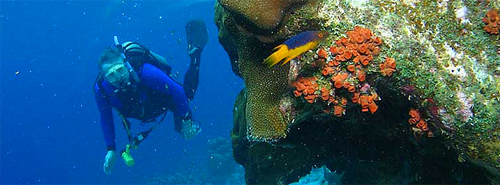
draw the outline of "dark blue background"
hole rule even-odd
[[[144,183],[156,175],[177,172],[195,171],[206,168],[208,155],[207,148],[207,140],[219,137],[229,138],[229,133],[232,126],[232,109],[235,97],[243,87],[242,81],[232,73],[227,55],[217,41],[217,29],[213,22],[213,9],[215,0],[205,1],[197,0],[173,1],[93,1],[10,1],[2,0],[0,6],[0,31],[1,129],[1,184],[21,183],[38,184],[97,183],[101,184]],[[195,99],[192,104],[195,109],[195,118],[201,121],[203,130],[201,134],[192,140],[185,141],[174,131],[171,114],[133,154],[137,164],[129,169],[118,159],[112,175],[106,176],[101,169],[105,154],[105,147],[99,121],[99,114],[94,101],[92,86],[98,73],[96,61],[104,48],[113,44],[112,37],[117,34],[121,41],[137,41],[164,56],[179,73],[180,82],[189,62],[186,50],[184,23],[193,18],[201,18],[207,23],[209,34],[209,42],[202,55],[200,83]],[[126,137],[121,125],[116,124],[117,145],[120,149],[126,142]],[[135,131],[143,129],[140,125],[134,124]]]

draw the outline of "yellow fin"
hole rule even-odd
[[[274,48],[275,52],[265,59],[263,63],[265,63],[269,68],[275,65],[281,61],[288,56],[289,51],[287,46],[283,44],[281,44]]]

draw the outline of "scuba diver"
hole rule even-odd
[[[134,161],[130,154],[130,149],[135,149],[148,135],[153,129],[163,121],[168,110],[172,111],[175,128],[185,139],[189,139],[197,135],[201,130],[198,122],[194,121],[188,102],[193,99],[198,86],[200,59],[202,51],[208,40],[207,28],[202,20],[191,20],[186,25],[186,30],[188,45],[188,54],[190,58],[190,64],[185,76],[183,85],[170,78],[171,68],[163,57],[135,42],[127,42],[120,44],[117,37],[114,37],[115,47],[108,47],[101,54],[98,64],[100,73],[94,85],[95,97],[101,117],[101,125],[107,149],[103,169],[106,174],[110,174],[116,160],[115,132],[112,109],[116,110],[126,131],[129,141],[125,148],[121,151],[121,155],[127,166],[134,166]],[[141,124],[149,122],[156,122],[156,124],[147,130],[132,136],[130,129],[130,122],[128,118],[140,120]]]

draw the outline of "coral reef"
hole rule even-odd
[[[200,178],[197,174],[184,172],[186,173],[176,172],[178,173],[166,174],[155,174],[153,178],[144,184],[151,185],[162,185],[181,184],[203,184],[207,183],[205,181],[200,179]]]
[[[498,130],[500,104],[498,96],[500,92],[500,83],[497,72],[500,68],[500,56],[495,50],[499,37],[490,37],[487,31],[494,31],[494,20],[498,20],[496,12],[500,4],[498,1],[461,1],[451,2],[415,1],[405,1],[395,4],[390,1],[366,2],[362,3],[351,1],[344,3],[328,1],[318,15],[328,20],[323,24],[335,32],[347,29],[351,26],[364,25],[380,36],[386,47],[381,47],[381,53],[385,53],[394,58],[397,64],[397,74],[392,69],[391,59],[386,59],[385,64],[379,64],[383,75],[394,77],[395,80],[388,81],[392,87],[398,88],[421,113],[425,115],[430,133],[440,132],[448,140],[452,141],[461,154],[486,161],[493,166],[500,167],[500,153],[487,149],[484,144],[496,141],[500,134]],[[402,89],[412,86],[410,92]],[[486,137],[474,138],[476,134]],[[419,127],[411,126],[412,131]]]
[[[237,162],[245,167],[247,184],[273,184],[295,182],[313,166],[326,165],[330,170],[344,172],[342,183],[406,184],[413,183],[500,183],[500,73],[500,38],[494,34],[498,13],[493,12],[500,7],[500,2],[464,0],[458,1],[405,1],[383,0],[379,1],[323,0],[316,3],[307,3],[287,12],[276,30],[266,33],[270,40],[261,39],[262,31],[249,29],[242,32],[242,24],[253,25],[251,20],[239,18],[242,14],[216,4],[216,22],[219,26],[219,40],[232,40],[233,54],[237,56],[232,62],[245,82],[246,87],[238,97],[235,106],[235,125],[232,133],[234,156]],[[268,69],[261,63],[271,52],[273,48],[292,36],[307,30],[328,31],[330,36],[315,49],[305,53],[284,66]]]
[[[324,165],[323,167],[311,169],[311,173],[306,176],[302,178],[297,182],[296,183],[292,183],[289,185],[321,185],[336,184],[340,184],[340,180],[341,174],[333,173],[326,167]]]
[[[323,106],[323,112],[332,114],[338,117],[343,115],[349,99],[354,103],[360,104],[362,112],[369,112],[374,113],[379,108],[374,102],[380,100],[376,92],[366,81],[366,71],[374,71],[375,65],[369,65],[380,53],[380,46],[382,42],[380,38],[373,35],[369,29],[355,26],[354,29],[346,32],[347,37],[342,37],[334,42],[337,46],[321,46],[316,52],[317,55],[312,56],[304,55],[297,60],[302,65],[308,67],[313,66],[312,69],[304,69],[304,74],[314,75],[311,77],[303,77],[300,74],[297,81],[290,83],[295,89],[293,92],[296,97],[302,96],[309,103],[315,103],[316,101]],[[395,70],[396,64],[394,59],[386,57],[386,61],[380,64],[381,73],[385,76],[390,76]],[[325,51],[325,47],[330,49]]]
[[[192,164],[192,168],[179,171],[178,170],[173,173],[157,173],[155,174],[143,184],[156,185],[167,185],[180,184],[184,185],[189,184],[244,184],[243,178],[244,174],[243,168],[233,161],[231,156],[232,154],[230,139],[226,138],[214,138],[208,140],[208,155],[207,161],[208,165]]]
[[[209,158],[207,171],[207,175],[208,179],[204,184],[243,184],[243,168],[232,160],[232,154],[231,143],[228,138],[216,138],[208,140],[208,146]]]

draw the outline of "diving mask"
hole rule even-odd
[[[105,74],[105,79],[112,85],[117,88],[122,86],[128,83],[129,82],[130,74],[129,69],[122,63],[118,63],[120,64],[116,64],[110,67]]]

